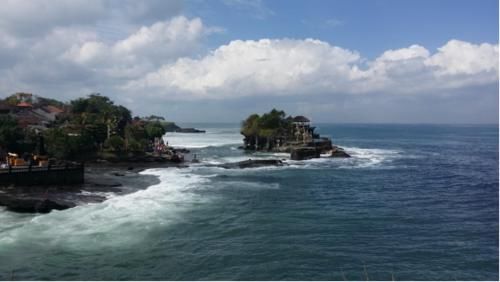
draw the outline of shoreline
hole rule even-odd
[[[85,167],[85,180],[83,184],[71,185],[9,186],[0,186],[0,205],[12,212],[25,213],[48,213],[54,210],[63,210],[90,203],[98,203],[106,201],[109,197],[105,194],[112,193],[119,195],[125,195],[146,189],[151,186],[159,183],[159,177],[152,175],[147,175],[141,174],[142,171],[152,168],[183,168],[189,166],[185,164],[171,163],[122,162],[112,163],[88,162]]]

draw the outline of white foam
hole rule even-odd
[[[397,150],[382,149],[366,148],[348,147],[344,147],[345,151],[350,154],[352,158],[346,159],[346,165],[340,167],[345,168],[360,168],[379,167],[396,159],[403,157],[402,152]]]
[[[200,184],[210,180],[174,168],[164,169],[147,170],[141,173],[157,175],[161,182],[146,189],[127,195],[114,197],[98,204],[89,204],[62,211],[53,211],[49,214],[37,215],[26,221],[0,233],[0,247],[18,243],[38,244],[47,246],[54,245],[63,245],[69,248],[99,248],[108,246],[132,244],[143,240],[147,235],[149,231],[160,225],[167,225],[177,221],[182,217],[182,212],[190,209],[200,204],[211,200],[206,197],[202,197],[195,193]]]

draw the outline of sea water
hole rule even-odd
[[[322,158],[304,161],[290,161],[287,154],[258,153],[248,154],[238,149],[242,139],[236,124],[200,124],[191,126],[207,130],[205,134],[168,133],[164,138],[172,146],[189,148],[201,162],[186,168],[151,168],[141,173],[158,176],[160,183],[127,195],[107,194],[107,201],[44,214],[17,214],[0,209],[0,279],[49,280],[172,280],[410,280],[498,280],[498,192],[498,125],[343,125],[317,124],[317,131],[345,149],[353,157],[348,159]],[[221,169],[212,165],[258,158],[285,159],[290,166],[249,169]]]

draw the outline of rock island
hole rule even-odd
[[[291,160],[302,160],[314,158],[318,158],[323,154],[327,154],[331,157],[351,157],[341,148],[332,144],[332,140],[315,132],[315,128],[307,117],[303,116],[287,116],[285,112],[273,109],[268,113],[261,115],[253,114],[243,121],[241,127],[241,133],[244,137],[244,143],[243,150],[260,151],[290,153]]]

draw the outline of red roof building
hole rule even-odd
[[[33,107],[30,103],[22,101],[23,102],[18,103],[16,106],[20,108],[31,108]]]

